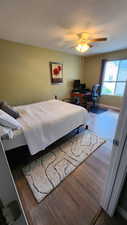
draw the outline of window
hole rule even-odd
[[[103,77],[101,91],[101,95],[108,95],[123,96],[126,83],[127,77],[127,60],[113,60],[111,61],[106,61],[104,66]]]

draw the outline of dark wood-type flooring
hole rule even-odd
[[[51,193],[39,204],[35,200],[31,191],[20,169],[15,169],[14,174],[15,181],[24,209],[30,225],[95,225],[120,225],[124,224],[121,219],[111,218],[106,215],[102,210],[96,220],[94,222],[94,219],[98,212],[100,208],[100,202],[102,195],[105,179],[110,160],[112,144],[112,140],[115,132],[115,127],[117,123],[118,113],[110,111],[108,111],[97,115],[90,113],[89,128],[96,132],[96,134],[102,136],[108,141],[98,149],[70,175]]]

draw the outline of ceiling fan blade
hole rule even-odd
[[[68,48],[74,48],[78,45],[73,45],[75,46],[71,46]]]
[[[103,38],[97,38],[89,40],[90,42],[94,42],[107,41],[109,39],[105,37]]]
[[[75,41],[79,39],[77,35],[75,34],[73,34],[69,33],[71,34],[67,34],[64,36],[64,40],[67,41]]]
[[[82,33],[78,33],[76,34],[80,40],[82,37]]]
[[[73,39],[69,40],[64,40],[64,43],[69,43],[67,44],[75,42],[75,40],[71,40]]]
[[[91,49],[93,46],[94,45],[88,44]]]

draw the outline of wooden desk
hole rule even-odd
[[[79,99],[81,106],[84,102],[84,97],[91,96],[91,92],[90,91],[85,93],[76,92],[72,92],[71,95],[72,99],[74,97],[80,98]]]

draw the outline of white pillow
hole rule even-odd
[[[2,126],[0,126],[0,136],[1,140],[3,137],[3,139],[6,138],[9,139],[7,138],[12,139],[14,135],[14,134],[13,130],[10,128]]]
[[[0,125],[5,126],[3,127],[8,127],[12,129],[18,129],[22,127],[20,123],[15,119],[8,114],[2,110],[0,110]]]

